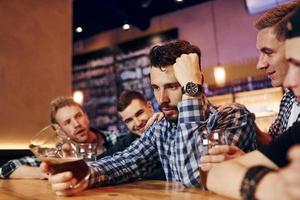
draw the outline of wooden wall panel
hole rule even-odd
[[[0,1],[0,104],[1,108],[0,115],[0,149],[20,149],[27,148],[28,141],[33,135],[38,130],[49,123],[49,101],[59,95],[71,95],[71,50],[72,46],[71,29],[71,0],[25,0],[27,1],[18,0]]]

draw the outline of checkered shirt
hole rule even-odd
[[[279,112],[277,117],[274,122],[269,129],[269,134],[274,138],[282,134],[287,128],[288,122],[291,115],[291,111],[294,103],[298,103],[296,98],[293,94],[292,91],[288,90],[284,95],[281,101],[280,106]],[[299,114],[296,121],[300,121],[300,116]]]
[[[28,166],[37,167],[41,164],[40,163],[34,156],[26,156],[19,159],[14,159],[9,161],[3,165],[0,169],[0,178],[8,178],[11,173],[15,171],[18,167],[23,166]]]
[[[125,151],[116,153],[113,157],[106,157],[95,162],[89,163],[91,174],[89,184],[91,187],[102,185],[122,183],[142,177],[150,173],[155,167],[159,161],[161,162],[168,181],[180,181],[186,186],[201,186],[199,169],[200,161],[200,146],[201,148],[200,137],[204,130],[210,133],[217,132],[222,133],[221,140],[225,140],[230,144],[236,145],[247,152],[256,149],[256,138],[254,122],[250,112],[243,106],[239,104],[233,104],[216,108],[211,105],[205,96],[197,99],[184,100],[178,104],[179,112],[178,124],[164,119],[155,123],[148,129],[147,129],[142,137],[131,144]]]

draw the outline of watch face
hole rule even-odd
[[[199,92],[198,85],[194,83],[190,82],[188,82],[186,86],[186,92],[187,94],[192,96],[197,94]]]

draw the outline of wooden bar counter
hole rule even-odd
[[[75,196],[69,197],[59,197],[54,194],[48,181],[42,180],[17,180],[10,179],[6,180],[0,180],[0,200],[50,200],[54,199],[61,200],[71,199],[86,200],[91,200],[95,199],[102,200],[151,200],[221,200],[227,200],[227,198],[196,188],[192,188],[188,189],[175,182],[153,181],[139,181],[131,183],[112,186],[89,189],[82,192]]]

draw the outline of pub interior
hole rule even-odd
[[[255,115],[255,122],[261,131],[267,132],[270,126],[277,116],[285,89],[281,86],[273,87],[264,71],[255,68],[260,55],[256,47],[257,31],[253,25],[262,13],[290,0],[257,1],[253,0],[141,0],[134,1],[126,0],[47,0],[43,1],[31,0],[22,1],[12,0],[8,1],[0,1],[0,42],[0,78],[1,92],[0,103],[2,110],[0,116],[0,166],[9,160],[32,155],[28,147],[30,139],[40,130],[49,124],[50,101],[59,96],[72,96],[78,98],[89,117],[91,127],[102,130],[117,131],[130,134],[126,126],[118,114],[116,100],[124,90],[137,90],[143,93],[145,97],[152,105],[155,112],[160,110],[153,93],[149,76],[151,67],[148,54],[152,46],[178,40],[186,40],[202,49],[201,65],[204,78],[203,90],[210,102],[217,106],[232,103],[241,103]],[[120,199],[195,199],[228,199],[213,193],[196,188],[188,189],[178,183],[161,181],[142,181],[87,190],[73,197],[79,199],[107,198]],[[0,199],[56,199],[55,194],[46,180],[24,180],[0,179]],[[42,187],[41,191],[36,191],[37,187]]]

